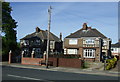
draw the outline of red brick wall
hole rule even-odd
[[[41,65],[40,62],[45,59],[41,58],[22,58],[22,64],[26,64],[35,65]]]
[[[64,58],[59,58],[59,66],[62,67],[67,67],[80,68],[82,63],[81,60],[82,59],[76,59]]]
[[[52,58],[48,58],[50,59],[48,60],[53,62],[53,66],[66,67],[80,68],[82,65],[81,59],[77,59],[65,58],[56,58],[50,57]]]
[[[51,57],[47,60],[53,62],[53,66],[58,67],[58,58]]]

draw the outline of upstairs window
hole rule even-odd
[[[84,43],[89,44],[94,44],[96,42],[92,39],[88,39],[84,41],[86,42]]]
[[[105,40],[103,40],[103,46],[107,45],[107,41]]]
[[[35,43],[35,45],[40,45],[40,40],[36,40]]]
[[[37,39],[29,41],[31,42],[31,45],[40,45],[40,40],[35,40]]]
[[[25,45],[29,45],[29,41],[27,40],[23,40],[22,39],[21,44],[27,46]]]
[[[54,49],[54,48],[55,44],[54,46],[55,42],[54,41],[50,41],[50,49]]]
[[[77,41],[79,40],[75,39],[69,39],[69,45],[77,45]]]

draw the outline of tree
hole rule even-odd
[[[14,52],[17,47],[16,36],[16,32],[15,28],[17,27],[17,22],[12,18],[11,14],[12,8],[10,7],[10,3],[6,2],[3,2],[2,5],[2,31],[4,34],[4,36],[2,36],[2,52],[3,60],[8,60],[9,55],[8,57],[8,55],[10,50],[12,50],[13,54]]]

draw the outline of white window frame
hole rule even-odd
[[[22,40],[21,43],[22,44],[26,46],[27,45],[29,45],[29,40]]]
[[[69,39],[69,45],[77,45],[78,43],[78,39]]]
[[[55,41],[50,41],[50,49],[54,49],[55,47]]]
[[[104,46],[107,45],[107,40],[103,40],[103,44]]]
[[[78,50],[76,49],[67,49],[67,54],[78,54]]]
[[[83,52],[83,57],[88,58],[95,58],[95,49],[84,49]],[[91,54],[90,55],[90,53],[91,53]]]
[[[95,44],[95,40],[91,39],[86,39],[85,42],[85,44]]]

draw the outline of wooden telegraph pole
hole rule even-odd
[[[51,8],[52,10],[51,5],[48,10],[48,33],[47,37],[48,35],[47,40],[47,47],[46,60],[46,68],[48,68],[48,61],[49,49],[49,40],[50,30],[51,18]]]

